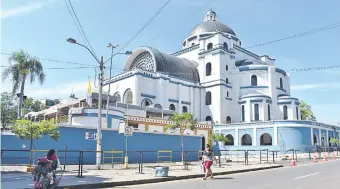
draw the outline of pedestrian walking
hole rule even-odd
[[[212,165],[214,160],[214,154],[211,148],[210,149],[210,145],[207,144],[205,149],[203,153],[203,167],[205,175],[206,176],[202,179],[206,180],[209,175],[212,180],[214,178],[213,175],[211,168]]]

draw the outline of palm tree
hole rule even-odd
[[[34,82],[37,77],[41,85],[43,83],[45,79],[45,74],[43,71],[43,67],[38,58],[30,56],[27,52],[24,52],[21,48],[19,51],[13,52],[9,58],[9,60],[10,66],[3,70],[2,77],[3,81],[4,81],[10,76],[11,76],[12,84],[12,94],[15,94],[18,90],[20,88],[20,94],[18,113],[18,118],[22,118],[23,117],[22,113],[22,109],[24,93],[26,79],[29,77],[30,81],[30,84]]]

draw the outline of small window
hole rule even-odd
[[[226,50],[228,50],[228,45],[225,41],[223,44],[223,48]]]
[[[281,77],[280,80],[280,89],[283,89],[283,81]]]
[[[206,76],[210,76],[211,75],[212,67],[211,63],[209,61],[206,65]]]
[[[259,121],[259,106],[260,105],[256,104],[254,106],[254,113],[255,121]]]
[[[182,113],[184,113],[188,112],[188,110],[186,106],[183,106],[182,109]]]
[[[284,106],[283,107],[283,116],[284,120],[288,120],[288,109],[286,105]]]
[[[206,91],[205,102],[206,100],[206,105],[211,105],[211,104],[212,98],[211,100],[212,96],[211,98],[211,93],[209,90],[207,93]]]
[[[229,116],[227,116],[226,121],[227,124],[230,124],[231,122],[231,117]]]
[[[226,71],[228,71],[228,65],[226,65]]]
[[[251,78],[251,86],[257,86],[257,76],[256,75],[252,75]]]
[[[229,97],[229,91],[227,91],[227,97]]]
[[[210,42],[207,46],[207,50],[211,50],[213,48],[213,44],[211,43]]]
[[[211,119],[212,121],[211,116],[207,116],[206,119],[206,121],[211,121]]]
[[[299,120],[299,108],[300,107],[296,106],[296,119]]]
[[[229,82],[227,77],[225,81],[226,81],[226,84],[230,83]]]
[[[169,109],[170,110],[175,111],[176,109],[174,104],[170,104]]]
[[[242,105],[242,122],[245,122],[245,107],[246,106]]]
[[[268,120],[271,120],[271,115],[270,112],[271,114],[270,109],[270,105],[268,103]]]
[[[192,43],[191,46],[194,46],[195,44],[196,43]]]

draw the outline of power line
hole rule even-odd
[[[42,58],[36,57],[37,59],[46,61],[53,62],[68,64],[79,65],[88,66],[92,66],[93,68],[93,65],[89,64],[79,63],[67,61],[57,60],[45,58]],[[13,54],[8,53],[4,53],[0,52],[0,54],[7,56],[11,56]]]
[[[74,19],[74,15],[73,15],[69,6],[67,2],[67,0],[64,0],[66,6],[70,15],[71,15],[73,21],[76,26],[76,27],[82,38],[84,43],[86,44],[84,45],[88,44],[86,42],[86,40],[77,23],[75,17]]]
[[[153,21],[155,17],[157,17],[162,10],[169,4],[171,0],[168,0],[155,14],[140,30],[129,40],[125,43],[125,44],[117,53],[121,52],[124,48],[130,44],[142,31]],[[113,57],[112,55],[106,62]]]
[[[278,42],[290,39],[304,36],[323,31],[333,29],[339,27],[340,27],[340,21],[329,25],[328,25],[318,28],[314,29],[304,32],[300,33],[287,37],[271,41],[270,41],[263,43],[247,47],[245,49],[255,48],[256,47],[263,46],[269,44]]]
[[[241,11],[233,15],[234,16],[240,15],[244,10],[244,9],[248,9],[249,8],[260,1],[262,0],[253,0],[252,2]]]
[[[71,2],[71,0],[69,0],[69,3],[71,7],[73,13],[78,23],[83,34],[88,45],[95,56],[97,57],[97,55],[96,55],[94,50],[91,45],[85,33],[79,20],[75,11]]]

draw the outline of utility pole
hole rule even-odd
[[[103,83],[104,67],[103,56],[101,56],[100,64],[99,66],[100,70],[99,77],[99,88],[98,107],[98,120],[97,137],[96,157],[96,162],[97,168],[99,171],[101,164],[101,152],[102,134],[102,91]]]

